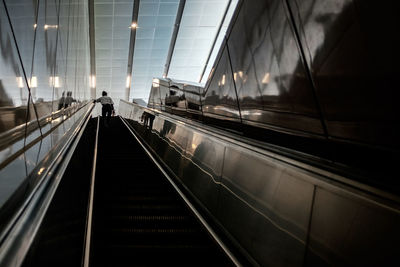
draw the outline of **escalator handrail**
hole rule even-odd
[[[64,173],[83,133],[90,118],[95,104],[92,103],[73,132],[68,138],[61,149],[57,153],[54,159],[44,171],[40,175],[40,180],[29,195],[24,201],[5,228],[0,234],[0,267],[7,266],[21,266],[26,255],[36,235]]]
[[[5,158],[0,161],[0,169],[5,167],[16,158],[49,134],[54,130],[61,124],[66,120],[71,117],[82,108],[86,106],[90,102],[86,102],[79,106],[72,106],[55,112],[49,115],[44,116],[38,119],[38,123],[36,120],[32,120],[26,124],[22,124],[9,130],[5,132],[0,134],[0,150],[3,150],[12,145],[21,138],[25,135],[25,130],[27,130],[27,135],[31,134],[33,131],[38,130],[39,125],[43,128],[46,124],[66,114],[69,114],[59,122],[52,125],[51,129],[43,133],[38,137],[32,140],[23,147],[11,155]]]
[[[89,267],[90,257],[91,238],[92,230],[93,211],[94,193],[95,180],[97,161],[98,140],[100,116],[97,117],[97,122],[95,142],[93,160],[91,176],[90,187],[89,199],[88,203],[85,234],[84,247],[84,253],[83,257],[82,266],[87,267]]]

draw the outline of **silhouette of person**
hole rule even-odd
[[[76,101],[74,98],[73,100],[72,93],[73,92],[69,91],[67,93],[67,97],[65,98],[64,105],[65,103],[65,108],[72,105],[72,102],[76,102]]]
[[[112,113],[114,113],[114,104],[111,98],[108,96],[106,91],[103,91],[102,93],[102,97],[101,97],[94,101],[95,102],[100,102],[102,105],[102,117],[105,118],[105,125],[108,126]]]
[[[155,118],[155,115],[145,111],[145,113],[144,111],[141,117],[141,121],[142,121],[144,126],[147,128],[148,125],[150,130],[151,130],[153,125],[153,122]]]
[[[63,107],[64,109],[65,101],[65,92],[62,92],[62,96],[59,101],[58,106],[58,110],[62,109]]]

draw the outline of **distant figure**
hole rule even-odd
[[[145,111],[145,112],[142,113],[141,120],[142,121],[144,126],[145,126],[146,129],[147,127],[148,126],[150,130],[152,129],[154,118],[155,120],[155,115]]]
[[[65,91],[64,93],[63,91],[62,96],[59,101],[58,106],[58,110],[62,110],[60,109],[64,108],[65,102]]]
[[[67,97],[65,99],[64,104],[65,108],[66,108],[72,105],[72,102],[76,102],[75,98],[74,100],[72,96],[72,91],[68,91],[67,93]]]
[[[101,97],[94,101],[96,102],[100,102],[102,105],[102,117],[106,117],[105,124],[107,127],[110,120],[112,113],[114,113],[114,108],[113,104],[114,104],[111,98],[107,96],[107,92],[105,91],[102,92],[102,97]]]

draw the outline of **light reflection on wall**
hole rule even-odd
[[[63,92],[70,91],[74,99],[80,102],[87,100],[90,95],[89,88],[89,62],[88,5],[86,0],[66,1],[45,1],[31,0],[23,0],[19,1],[5,0],[0,3],[0,134],[5,131],[24,123],[26,119],[28,99],[31,111],[36,102],[45,102],[47,109],[41,108],[39,116],[49,115],[56,111],[58,102]],[[30,112],[29,120],[36,120],[35,114]]]

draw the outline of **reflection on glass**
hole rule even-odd
[[[7,0],[1,2],[0,7],[0,133],[25,123],[26,119],[33,122],[38,118],[44,118],[42,123],[51,122],[51,118],[45,118],[56,111],[61,101],[63,107],[77,102],[81,102],[89,98],[89,48],[88,25],[88,7],[87,1],[79,0],[58,5],[56,1],[41,1],[39,6],[38,0],[28,1],[17,1]],[[10,22],[15,34],[15,40],[11,31]],[[5,12],[5,4],[9,12],[8,16]],[[27,99],[31,101],[28,109],[27,105]],[[17,45],[21,54],[18,58]],[[29,99],[29,88],[32,95]],[[23,76],[24,70],[27,76]]]
[[[56,77],[50,76],[49,79],[49,83],[50,87],[60,88],[60,81],[59,76],[54,76]]]
[[[19,88],[23,88],[24,86],[23,79],[20,75],[18,78],[17,76],[17,83]]]
[[[90,78],[90,88],[96,88],[96,76],[95,75],[91,75]]]
[[[268,71],[264,76],[262,80],[263,85],[264,84],[268,84],[269,82],[270,77],[270,73]]]
[[[50,29],[58,29],[58,25],[49,25],[45,24],[44,27],[45,30]]]
[[[210,57],[203,74],[200,78],[198,82],[204,85],[207,81],[209,79],[212,77],[213,69],[213,65],[215,61],[227,31],[228,27],[233,15],[238,3],[238,0],[232,0],[230,3],[229,7],[227,7],[225,18],[221,26],[220,32],[219,32],[214,45],[211,49],[210,53]]]
[[[157,88],[158,86],[159,88],[159,81],[160,83],[159,79],[153,79],[153,81],[152,86]]]
[[[37,82],[37,78],[36,76],[32,76],[32,77],[29,81],[28,83],[30,88],[36,88],[38,84]]]

